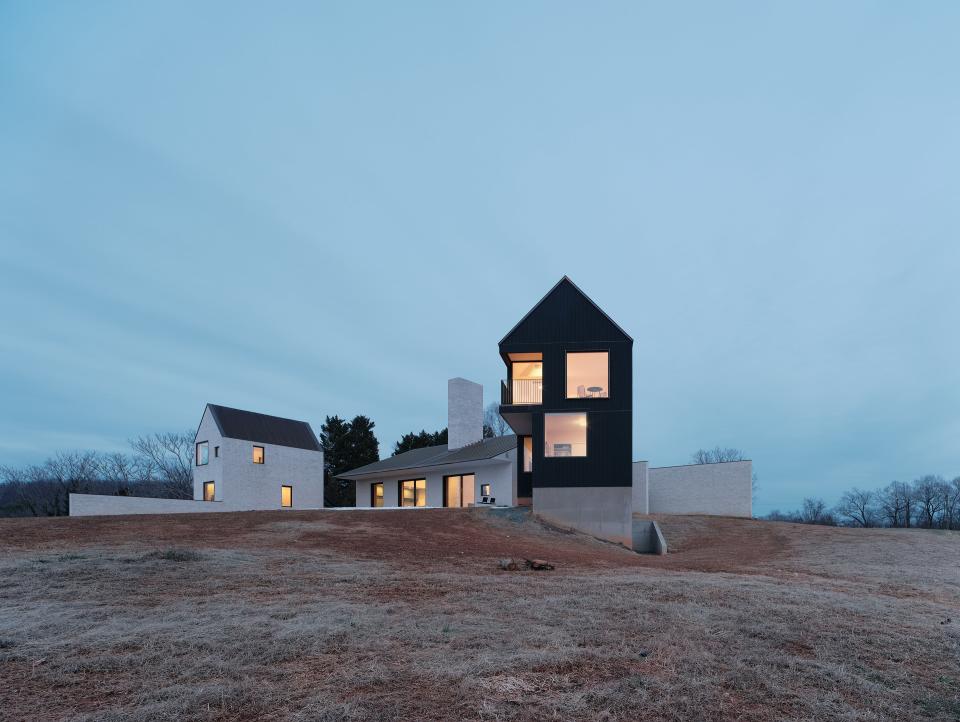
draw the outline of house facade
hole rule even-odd
[[[448,380],[448,444],[411,450],[347,472],[337,477],[356,482],[356,507],[367,508],[466,507],[481,504],[497,506],[511,506],[517,504],[517,439],[514,435],[489,438],[483,438],[483,391],[481,385],[461,378]]]
[[[506,367],[506,378],[501,385],[500,414],[517,435],[522,464],[518,478],[518,500],[532,505],[535,513],[551,521],[569,525],[619,543],[630,544],[632,519],[632,338],[568,278],[564,276],[499,342],[499,353]]]
[[[291,508],[310,509],[323,508],[323,451],[309,423],[216,405],[208,404],[205,409],[194,441],[193,472],[194,500],[224,504],[223,510],[254,510]]]

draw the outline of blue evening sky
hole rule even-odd
[[[486,402],[495,399],[504,371],[496,342],[565,273],[635,337],[634,456],[658,465],[684,464],[699,446],[742,446],[759,474],[758,512],[797,506],[806,494],[832,501],[851,485],[874,486],[927,473],[960,475],[960,42],[958,3],[435,3],[41,2],[6,0],[0,12],[0,464],[29,463],[66,448],[122,449],[133,434],[196,427],[205,401],[309,420],[317,431],[326,414],[372,416],[385,456],[402,432],[446,425],[446,378],[459,375],[484,383]]]

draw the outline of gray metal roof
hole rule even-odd
[[[316,451],[320,451],[321,447],[310,425],[306,422],[289,419],[212,404],[207,405],[223,437]]]
[[[375,473],[400,471],[411,469],[484,460],[498,456],[516,448],[517,438],[514,434],[486,439],[452,451],[445,445],[426,447],[412,450],[339,474],[336,478],[351,479]]]

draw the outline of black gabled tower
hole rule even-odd
[[[507,367],[507,378],[502,384],[500,413],[519,436],[518,498],[532,498],[535,512],[539,512],[537,498],[556,499],[557,493],[537,493],[537,489],[595,489],[617,487],[630,489],[632,482],[632,338],[565,275],[499,342],[499,351]]]

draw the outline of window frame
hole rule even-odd
[[[205,466],[209,464],[209,441],[205,441],[195,442],[195,467]],[[203,445],[206,449],[206,461],[200,464],[200,449]]]
[[[575,350],[565,350],[564,355],[564,400],[587,401],[593,401],[611,398],[610,380],[611,376],[611,372],[610,349],[579,349]],[[606,396],[600,396],[596,397],[586,396],[582,397],[576,396],[568,396],[568,390],[569,356],[572,354],[588,354],[605,353],[607,357],[607,367],[606,371],[607,381]]]
[[[533,460],[534,452],[533,435],[525,435],[520,437],[520,469],[521,473],[533,473]],[[527,445],[529,442],[529,470],[527,467]]]
[[[293,488],[292,484],[281,485],[281,508],[293,508]],[[284,504],[284,489],[289,489],[289,504]]]
[[[560,411],[556,412],[548,412],[544,413],[543,447],[545,459],[583,459],[588,457],[589,453],[589,427],[590,429],[589,414],[587,411]],[[547,454],[547,417],[552,416],[564,416],[582,416],[585,418],[584,433],[584,453],[580,455],[571,454],[567,456]]]
[[[371,508],[383,508],[385,505],[385,495],[384,482],[372,482],[370,486],[370,504]],[[381,502],[379,506],[375,503],[377,498],[376,493],[376,488],[379,487],[381,492],[379,497]]]
[[[206,502],[211,502],[215,501],[216,491],[216,486],[215,481],[214,480],[203,482],[202,493],[202,500]],[[209,487],[211,491],[210,498],[207,498],[207,488]]]
[[[214,458],[219,458],[220,446],[214,446]]]
[[[480,496],[488,498],[492,496],[491,490],[492,491],[490,483],[481,483],[481,492]]]
[[[471,477],[472,481],[468,482],[474,486],[473,502],[475,505],[476,501],[475,485],[476,485],[476,472],[466,472],[458,474],[443,475],[443,482],[442,493],[443,497],[442,502],[443,508],[466,508],[466,504],[463,503],[465,495],[464,490],[467,483],[464,477]],[[460,478],[460,505],[456,507],[449,506],[448,479]]]
[[[261,465],[265,464],[265,446],[252,445],[252,455],[251,459],[253,464]],[[256,448],[261,450],[261,460],[257,462],[255,452]]]
[[[427,481],[425,477],[419,477],[421,478],[405,479],[398,480],[398,487],[397,508],[424,508],[427,506]],[[413,505],[405,505],[403,502],[403,484],[411,481],[414,485]],[[424,505],[420,507],[416,504],[417,496],[417,490],[416,485],[418,481],[423,481],[424,499]]]

